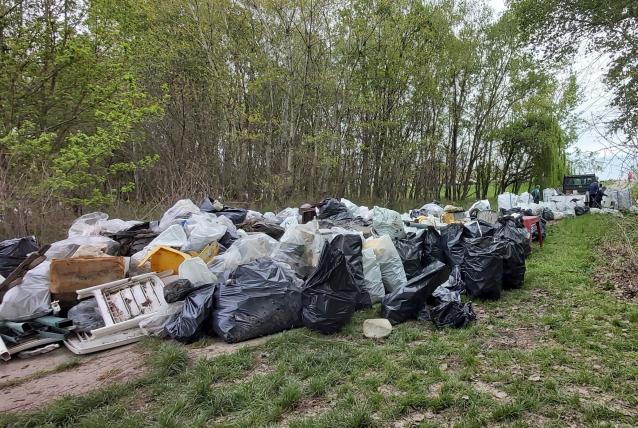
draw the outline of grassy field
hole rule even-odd
[[[536,248],[528,261],[528,271],[523,289],[505,293],[501,301],[475,303],[479,321],[468,328],[459,330],[436,330],[429,323],[411,322],[399,325],[386,340],[374,341],[361,336],[361,323],[367,318],[379,316],[379,307],[358,313],[342,333],[323,337],[304,328],[279,334],[262,346],[209,360],[189,361],[184,346],[171,342],[150,340],[149,374],[133,383],[115,386],[81,397],[63,399],[33,414],[0,416],[0,426],[40,426],[135,427],[146,425],[169,427],[196,426],[292,426],[296,427],[429,426],[529,426],[638,425],[638,308],[634,302],[621,299],[607,286],[592,282],[592,266],[597,264],[593,250],[598,239],[614,239],[614,219],[587,215],[552,226],[543,249]]]

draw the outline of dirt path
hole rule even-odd
[[[6,363],[0,364],[0,412],[13,412],[38,408],[66,395],[80,395],[110,385],[124,383],[138,378],[148,371],[144,361],[146,352],[141,345],[134,344],[85,356],[76,356],[63,347],[55,351],[26,360],[16,358]],[[191,358],[210,358],[229,353],[246,346],[257,346],[269,339],[265,337],[236,344],[227,344],[219,340],[205,347],[188,349]]]

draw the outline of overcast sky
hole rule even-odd
[[[601,118],[609,118],[612,111],[608,106],[610,95],[603,82],[603,76],[606,69],[607,59],[598,55],[580,55],[571,66],[576,74],[579,86],[583,94],[583,100],[577,111],[581,119],[585,122],[580,128],[575,146],[585,152],[595,152],[599,158],[603,171],[598,174],[600,178],[607,179],[611,178],[616,179],[627,173],[622,164],[622,160],[615,158],[613,153],[606,148],[605,141],[601,136],[606,130]],[[501,13],[506,9],[505,0],[486,0],[497,13]]]

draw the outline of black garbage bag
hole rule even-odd
[[[424,230],[422,235],[421,235],[423,242],[422,266],[426,266],[437,260],[446,263],[446,258],[445,253],[441,245],[441,239],[440,235],[433,226],[429,226]]]
[[[236,225],[243,223],[245,221],[248,211],[247,209],[237,208],[225,207],[220,211],[216,211],[215,214],[219,216],[223,216],[229,219]]]
[[[355,311],[360,291],[355,283],[343,252],[334,243],[326,243],[322,251],[318,266],[310,275],[303,286],[302,303],[302,320],[304,325],[309,328],[325,334],[330,334],[339,331],[349,320]]]
[[[193,286],[189,280],[185,279],[180,279],[167,284],[164,288],[164,298],[167,303],[173,303],[177,301],[181,301],[185,299],[190,293],[207,286],[209,284],[197,286]]]
[[[356,309],[371,307],[372,303],[369,293],[366,292],[363,265],[362,248],[363,244],[361,236],[357,234],[341,234],[334,237],[332,241],[332,245],[342,251],[347,262],[355,284],[359,290]]]
[[[483,220],[476,220],[464,225],[464,236],[467,238],[477,238],[485,236],[492,236],[494,233],[494,225],[491,224]]]
[[[430,308],[430,315],[431,319],[438,328],[448,327],[457,328],[462,328],[467,326],[472,321],[477,319],[472,307],[472,303],[463,304],[459,301],[447,301]]]
[[[212,319],[212,330],[228,343],[235,343],[301,326],[302,292],[302,282],[288,265],[266,258],[262,258],[236,268],[232,274],[228,283],[220,284],[216,293]]]
[[[210,284],[190,293],[186,298],[181,312],[177,314],[167,322],[164,328],[167,335],[176,340],[183,343],[191,343],[197,340],[205,334],[207,330],[207,322],[212,315],[212,310],[214,302],[214,296],[216,288],[216,284]]]
[[[440,238],[441,246],[445,255],[446,263],[450,266],[460,265],[463,263],[464,251],[464,226],[461,224],[451,224],[441,231]]]
[[[590,210],[590,208],[586,206],[577,206],[574,208],[576,216],[579,216],[589,212]]]
[[[277,240],[278,240],[284,235],[285,229],[279,225],[274,223],[262,221],[255,221],[251,222],[245,222],[238,226],[247,232],[258,232],[263,233]]]
[[[506,289],[520,288],[523,284],[526,270],[525,260],[531,253],[531,246],[528,231],[523,227],[518,225],[513,219],[501,218],[498,222],[496,228],[495,236],[506,243],[507,250],[504,254],[503,265],[503,288]]]
[[[502,216],[508,216],[514,214],[519,214],[525,216],[532,216],[533,212],[531,208],[524,209],[519,207],[514,207],[510,209],[506,209],[502,208],[501,207],[500,212]]]
[[[119,243],[119,248],[116,255],[121,256],[129,257],[142,250],[160,233],[151,230],[150,222],[145,222],[143,223],[137,224],[125,230],[110,234],[106,234],[106,236]]]
[[[473,296],[485,299],[499,299],[502,289],[503,265],[503,260],[506,250],[506,246],[504,242],[497,238],[493,237],[484,237],[482,238],[474,238],[466,240],[465,245],[465,253],[462,267],[465,285],[466,290]]]
[[[353,215],[350,212],[347,208],[345,204],[341,203],[338,199],[334,198],[327,198],[320,202],[317,207],[319,212],[317,216],[318,219],[329,219],[335,221],[350,221],[354,219]]]
[[[106,326],[95,298],[90,298],[81,301],[76,305],[69,309],[67,316],[73,323],[77,332],[88,332],[91,330],[97,329]]]
[[[382,308],[383,316],[393,324],[401,323],[407,320],[417,318],[419,312],[423,307],[426,301],[437,287],[442,284],[448,279],[449,269],[443,262],[435,261],[424,269],[420,275],[410,280],[406,286],[400,287],[385,296],[382,302]]]
[[[546,207],[544,207],[542,213],[542,218],[546,220],[547,221],[551,221],[555,219],[555,218],[554,214],[552,210]]]
[[[11,239],[0,242],[0,274],[5,278],[10,274],[27,258],[28,254],[38,250],[39,248],[37,241],[34,236]]]
[[[424,246],[423,238],[421,236],[417,237],[414,233],[410,233],[404,238],[398,238],[393,240],[394,245],[398,252],[402,262],[407,279],[409,280],[421,274],[424,265],[422,264],[423,260]]]
[[[220,238],[218,242],[220,246],[220,254],[221,254],[226,251],[226,249],[230,248],[233,242],[237,240],[238,238],[237,234],[227,230],[225,234]]]

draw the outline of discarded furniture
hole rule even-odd
[[[532,225],[536,224],[537,230],[538,242],[542,248],[543,242],[542,232],[541,225],[541,216],[523,216],[522,218],[523,224],[528,231],[532,234]]]

